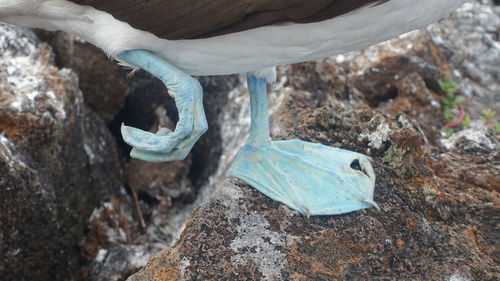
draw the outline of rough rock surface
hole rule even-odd
[[[207,184],[208,178],[217,168],[221,147],[218,115],[222,112],[221,108],[227,100],[228,93],[238,81],[237,77],[199,78],[205,90],[205,109],[211,130],[198,142],[190,156],[186,160],[167,163],[149,163],[128,158],[130,147],[124,144],[119,133],[121,122],[155,132],[158,125],[173,128],[178,116],[174,102],[168,95],[160,81],[141,71],[129,79],[125,78],[128,70],[120,68],[114,61],[107,59],[104,53],[74,36],[61,32],[51,33],[37,30],[36,34],[55,49],[55,63],[60,67],[72,68],[78,75],[85,103],[94,110],[108,123],[111,130],[117,138],[120,159],[124,168],[124,180],[126,188],[116,197],[109,198],[95,207],[84,236],[79,244],[84,265],[80,273],[79,279],[94,280],[122,280],[145,265],[148,259],[156,252],[175,243],[192,211],[192,204],[200,187]]]
[[[499,134],[494,130],[499,115],[485,118],[484,109],[500,112],[498,74],[500,13],[488,0],[479,0],[470,3],[447,19],[428,28],[361,51],[318,61],[279,68],[278,82],[271,91],[272,136],[276,139],[300,139],[354,150],[373,156],[378,177],[375,200],[382,206],[382,211],[368,210],[340,216],[306,218],[267,198],[241,182],[225,178],[228,167],[246,138],[249,121],[248,95],[243,76],[199,78],[204,88],[204,102],[210,129],[200,140],[187,160],[163,164],[152,164],[127,158],[129,148],[121,140],[118,129],[121,123],[154,131],[158,125],[173,126],[177,119],[175,105],[160,82],[142,72],[127,80],[126,72],[94,47],[69,34],[37,32],[38,36],[52,46],[54,52],[28,31],[4,27],[0,33],[0,228],[0,280],[124,280],[145,265],[153,257],[148,265],[129,280],[499,280],[498,229],[499,185]],[[441,103],[447,98],[437,81],[448,76],[461,85],[458,94],[466,98],[462,105],[472,124],[453,127],[447,134],[441,133],[446,122]],[[65,68],[71,68],[78,76],[80,92],[74,74]]]
[[[271,92],[272,132],[275,139],[300,139],[353,150],[373,156],[377,179],[375,198],[382,211],[372,209],[339,216],[307,218],[268,198],[239,181],[232,179],[209,189],[212,196],[196,208],[177,244],[158,253],[141,271],[130,277],[129,281],[160,280],[498,280],[500,276],[498,249],[500,188],[500,155],[499,136],[494,127],[481,120],[484,108],[499,110],[495,79],[498,68],[493,54],[499,51],[498,36],[482,29],[498,30],[498,9],[485,0],[467,5],[450,18],[429,28],[429,32],[415,32],[361,51],[314,62],[279,68],[279,81]],[[451,77],[461,84],[460,94],[467,97],[463,105],[474,125],[456,127],[449,138],[441,132],[446,122],[440,106],[446,94],[437,83],[442,77]],[[233,118],[222,118],[236,124],[246,123],[233,121],[246,107],[238,105],[233,112],[223,114]],[[231,95],[233,101],[244,102],[245,89]],[[223,131],[222,135],[234,138],[223,142],[231,144],[241,135]],[[466,59],[470,68],[485,74],[473,76],[464,68]],[[461,54],[463,60],[454,60],[464,44],[467,51]],[[233,151],[223,151],[223,157],[231,158]],[[468,36],[483,39],[478,42],[468,41]],[[231,131],[241,128],[227,126]]]
[[[68,68],[72,69],[79,78],[79,86],[81,90],[86,104],[97,113],[107,124],[113,120],[124,105],[130,83],[126,76],[127,70],[122,67],[112,60],[108,58],[106,54],[94,46],[85,42],[74,35],[60,31],[54,32],[49,32],[41,30],[36,30],[36,33],[42,41],[46,42],[53,47],[55,54],[55,62],[57,66]]]
[[[220,127],[218,115],[222,113],[229,93],[239,81],[236,77],[215,77],[213,78],[200,78],[204,91],[204,104],[210,129],[197,144],[186,160],[166,163],[149,163],[132,159],[125,160],[126,173],[126,182],[132,194],[106,202],[95,210],[90,220],[89,232],[80,244],[83,255],[88,264],[82,271],[83,278],[89,280],[124,280],[145,265],[149,258],[161,249],[172,246],[178,239],[193,209],[193,202],[199,198],[198,191],[202,186],[211,186],[211,181],[208,177],[218,169],[218,160],[221,154]],[[111,128],[116,134],[121,122],[134,126],[155,131],[159,125],[172,128],[177,116],[175,105],[159,81],[140,71],[131,79],[125,104],[111,124]],[[116,223],[111,223],[108,215],[101,216],[103,206],[108,206]],[[128,146],[122,145],[122,152],[126,154],[131,150]],[[121,234],[126,232],[125,239],[120,239]],[[137,217],[138,211],[143,216]]]
[[[121,70],[100,51],[72,36],[60,33],[51,34],[38,31],[37,35],[53,45],[56,51],[40,40],[31,31],[2,25],[1,33],[0,82],[0,130],[3,165],[0,169],[1,230],[1,256],[4,261],[0,265],[3,280],[17,279],[22,275],[29,280],[63,280],[74,279],[78,270],[80,280],[123,280],[142,267],[153,254],[175,242],[192,210],[192,204],[196,196],[196,189],[216,167],[220,146],[217,141],[217,117],[209,118],[213,130],[196,148],[194,153],[187,160],[154,165],[150,163],[128,159],[129,148],[119,144],[122,138],[114,139],[105,123],[109,123],[114,134],[121,121],[154,131],[158,125],[173,126],[176,115],[175,106],[160,82],[142,72],[131,79],[126,79],[126,70]],[[231,79],[221,77],[202,81],[211,94],[205,101],[209,117],[218,114],[232,84]],[[95,62],[93,66],[103,71],[97,77],[95,71],[89,71],[89,62]],[[70,67],[78,72],[79,80],[71,70],[64,67]],[[118,87],[111,86],[116,79]],[[105,98],[98,102],[99,94]]]
[[[500,98],[498,94],[500,91],[500,67],[500,48],[499,44],[500,34],[500,14],[498,1],[484,0],[478,0],[467,3],[458,13],[454,13],[444,21],[429,26],[427,30],[432,37],[434,42],[445,56],[450,64],[454,69],[459,70],[456,74],[458,76],[462,91],[467,97],[477,97],[485,101],[489,100],[492,103],[498,103]]]
[[[123,183],[115,142],[102,120],[84,104],[76,76],[70,69],[58,69],[52,65],[53,54],[49,46],[39,42],[31,31],[0,25],[0,261],[0,275],[2,280],[62,280],[74,275],[80,266],[79,251],[76,246],[81,237],[88,217],[99,199],[113,194]]]

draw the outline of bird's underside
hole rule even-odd
[[[170,40],[179,39],[195,39],[211,37],[251,29],[268,25],[282,24],[287,22],[302,23],[308,23],[321,21],[337,17],[368,5],[378,5],[391,0],[152,0],[148,1],[140,0],[69,0],[80,5],[87,5],[109,13],[119,20],[126,22],[135,28],[153,33],[161,38]]]
[[[302,62],[357,50],[427,25],[462,5],[466,0],[265,0],[70,0],[0,0],[0,20],[15,25],[65,31],[72,33],[104,50],[110,56],[116,58],[119,53],[128,50],[141,49],[148,50],[190,75],[220,75],[250,72],[279,65]],[[175,40],[171,39],[192,39],[188,40]]]

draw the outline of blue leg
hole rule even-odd
[[[355,152],[297,140],[283,141],[270,141],[267,98],[267,80],[249,75],[248,80],[251,108],[251,118],[250,135],[245,146],[240,152],[230,168],[229,175],[242,179],[269,197],[285,204],[291,208],[307,215],[329,215],[340,214],[377,206],[373,199],[375,177],[369,157]]]
[[[122,135],[125,142],[133,147],[131,154],[132,157],[152,162],[179,160],[184,159],[198,139],[208,128],[203,106],[202,101],[202,90],[201,86],[197,80],[185,74],[171,65],[167,62],[157,57],[150,52],[143,50],[131,50],[120,53],[119,57],[122,61],[142,69],[150,73],[162,81],[168,89],[168,93],[174,98],[179,114],[179,119],[176,128],[173,132],[166,128],[162,128],[155,134],[130,127],[122,125]]]

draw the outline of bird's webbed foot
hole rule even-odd
[[[352,151],[297,140],[277,141],[271,141],[269,134],[269,123],[267,109],[267,85],[265,79],[249,75],[248,81],[251,109],[251,118],[250,134],[246,145],[239,153],[229,170],[229,174],[245,181],[269,197],[285,204],[291,208],[307,215],[329,215],[342,214],[372,207],[379,208],[373,199],[375,176],[369,157]]]
[[[297,140],[289,140],[287,141],[273,141],[265,145],[254,146],[247,144],[240,152],[231,167],[230,174],[245,181],[274,200],[281,202],[305,215],[330,215],[346,213],[372,207],[379,208],[373,200],[373,192],[375,177],[369,157],[355,152]]]
[[[130,155],[134,158],[152,162],[180,160],[185,158],[193,146],[200,137],[208,128],[202,101],[202,90],[201,86],[197,80],[177,69],[165,61],[159,58],[150,52],[145,50],[132,50],[119,53],[118,58],[124,62],[142,69],[150,73],[162,81],[168,89],[168,93],[174,98],[179,116],[179,120],[174,131],[166,128],[160,128],[157,133],[152,133],[135,128],[122,125],[121,131],[124,141],[133,147]]]

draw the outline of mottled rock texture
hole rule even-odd
[[[230,179],[210,190],[218,190],[195,210],[177,244],[158,253],[141,271],[130,277],[129,281],[160,280],[498,280],[500,276],[498,248],[500,201],[500,155],[499,136],[494,127],[480,121],[484,108],[499,110],[498,95],[492,88],[497,81],[477,79],[464,70],[462,64],[453,59],[464,42],[455,39],[440,41],[444,35],[465,39],[468,35],[486,37],[478,44],[483,53],[472,52],[473,46],[461,55],[487,75],[496,75],[498,67],[482,65],[490,61],[484,57],[500,50],[497,37],[472,26],[490,18],[495,23],[499,12],[488,2],[470,4],[446,21],[432,26],[429,32],[415,32],[361,51],[318,61],[279,68],[278,83],[271,90],[272,133],[275,139],[299,139],[354,150],[372,156],[378,178],[375,190],[375,201],[379,203],[381,211],[372,209],[339,216],[307,218],[269,199],[242,182]],[[457,94],[467,97],[463,104],[469,117],[477,122],[469,127],[457,126],[449,139],[441,132],[446,122],[440,105],[446,95],[437,82],[444,77],[451,77],[463,86]],[[242,101],[246,90],[240,90],[240,94],[233,94],[235,100]],[[476,85],[474,95],[469,91],[471,83]],[[238,137],[224,131],[223,136]],[[238,116],[238,111],[223,115]],[[247,110],[242,106],[235,106],[236,110]],[[229,158],[234,154],[223,152]]]
[[[36,33],[40,39],[53,47],[55,55],[55,64],[58,66],[72,69],[79,79],[79,86],[82,92],[86,105],[95,111],[107,124],[113,120],[124,105],[130,83],[126,76],[128,71],[107,57],[107,55],[96,47],[86,42],[71,34],[60,31],[54,32],[49,32],[41,30],[36,30]]]
[[[418,32],[357,52],[313,62],[279,68],[279,80],[270,91],[273,139],[300,139],[353,150],[372,156],[378,177],[375,199],[382,207],[382,211],[368,210],[340,216],[306,218],[267,198],[243,183],[225,176],[228,166],[245,140],[249,123],[248,95],[243,77],[200,77],[204,92],[204,102],[210,129],[200,140],[187,160],[163,164],[151,164],[127,158],[130,148],[121,141],[119,126],[123,123],[153,131],[160,125],[173,127],[177,119],[175,105],[159,81],[141,71],[128,80],[127,72],[96,48],[69,34],[37,32],[39,39],[28,31],[2,26],[0,34],[0,280],[124,280],[144,266],[131,280],[439,280],[454,281],[499,279],[498,241],[500,168],[498,132],[494,131],[500,109],[499,100],[500,12],[487,0],[479,0],[470,3],[447,19],[428,28],[426,32]],[[453,127],[448,138],[441,131],[446,122],[441,105],[446,95],[437,83],[442,77],[449,77],[461,85],[457,94],[465,97],[463,107],[472,125]],[[496,111],[498,115],[485,120],[484,108]],[[450,111],[458,115],[458,107]]]
[[[219,121],[217,117],[228,99],[228,93],[239,81],[237,77],[200,78],[205,94],[204,103],[211,130],[205,134],[185,161],[154,164],[127,158],[130,148],[123,143],[119,131],[121,122],[155,132],[159,125],[173,128],[177,119],[177,113],[174,102],[167,93],[161,82],[142,71],[127,79],[127,69],[123,69],[99,50],[76,37],[62,32],[51,33],[37,30],[35,34],[54,48],[56,66],[73,69],[79,75],[79,84],[86,105],[95,110],[102,119],[106,122],[117,139],[120,162],[124,169],[124,187],[116,197],[107,198],[94,208],[83,237],[79,243],[83,265],[79,278],[86,280],[123,280],[146,264],[147,260],[156,252],[176,242],[185,222],[191,213],[193,201],[197,198],[197,190],[208,182],[208,178],[217,168],[222,145],[220,138]]]
[[[123,184],[121,168],[119,164],[115,141],[98,115],[84,104],[82,95],[79,89],[77,76],[70,69],[58,69],[52,65],[53,55],[50,46],[39,42],[31,31],[0,25],[0,261],[0,275],[2,280],[63,280],[75,275],[80,266],[78,242],[81,238],[87,219],[100,198],[109,196]]]

